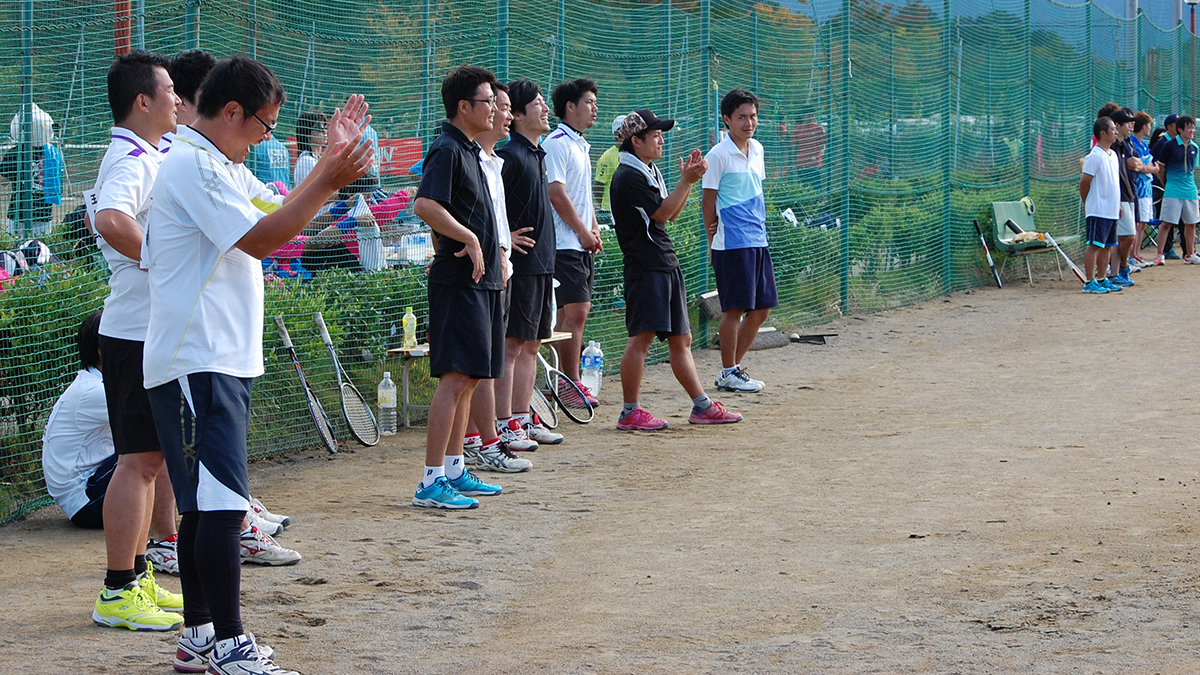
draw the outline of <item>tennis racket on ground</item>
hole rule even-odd
[[[574,422],[581,424],[586,424],[594,418],[594,409],[588,402],[582,391],[566,374],[550,365],[539,351],[537,357],[545,373],[545,387],[550,395],[565,415]]]
[[[531,410],[537,417],[541,424],[549,429],[556,429],[559,423],[558,417],[553,405],[549,402],[541,391],[535,387],[532,392],[530,403]]]
[[[332,358],[338,382],[340,399],[343,415],[352,434],[361,444],[368,447],[376,445],[380,439],[379,427],[375,417],[366,401],[350,380],[339,360],[329,334],[321,312],[315,312],[314,317],[322,339]]]
[[[1086,275],[1082,271],[1061,248],[1049,233],[1043,233],[1047,241],[1067,263],[1075,277],[1083,284],[1087,283]],[[1012,220],[1008,219],[1005,224],[1012,231],[1017,234],[1021,234],[1025,231]]]
[[[274,319],[280,336],[285,347],[288,351],[305,393],[308,409],[323,443],[330,453],[337,453],[338,445],[333,433],[327,416],[324,410],[308,382],[281,315],[277,315]]]
[[[989,265],[999,288],[1003,287],[1000,276],[994,264],[994,261],[987,244],[986,239],[982,232],[977,220],[973,221],[973,222],[982,244]]]

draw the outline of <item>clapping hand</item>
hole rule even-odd
[[[328,147],[335,147],[340,142],[345,141],[356,145],[363,136],[363,128],[370,123],[371,117],[367,112],[369,107],[362,95],[354,94],[349,97],[344,107],[335,110],[328,123],[327,129]]]
[[[687,158],[680,158],[680,173],[683,180],[688,183],[694,183],[699,181],[707,171],[708,166],[707,161],[699,149],[694,149]]]

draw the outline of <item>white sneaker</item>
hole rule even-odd
[[[1184,263],[1187,264],[1200,265],[1200,255],[1194,253],[1184,259]]]
[[[282,547],[270,536],[252,526],[249,531],[244,531],[241,535],[241,558],[243,563],[248,563],[272,566],[283,566],[297,564],[302,558],[298,552]]]
[[[480,436],[474,436],[469,443],[464,438],[463,449],[464,464],[470,466],[474,466],[479,464],[478,456],[482,446],[482,442]]]
[[[271,536],[277,535],[283,531],[284,527],[282,524],[273,522],[266,520],[260,516],[251,508],[247,513],[247,518],[250,525]]]
[[[478,456],[480,461],[477,466],[479,470],[512,473],[528,471],[533,465],[529,460],[518,457],[505,447],[503,441],[494,447],[480,452]]]
[[[500,441],[513,451],[535,451],[538,447],[538,443],[527,436],[523,427],[514,419],[510,419],[506,426],[497,427],[497,431]]]
[[[536,442],[540,445],[556,445],[562,443],[564,439],[563,435],[552,431],[548,429],[539,422],[534,422],[523,426],[528,438]]]
[[[272,513],[268,511],[261,501],[251,496],[250,500],[251,510],[255,512],[262,519],[270,522],[279,524],[286,528],[291,525],[291,519],[287,516]]]
[[[752,393],[761,391],[764,386],[763,382],[751,379],[746,373],[745,369],[740,367],[728,372],[722,371],[715,382],[717,389],[722,391],[743,392]]]
[[[216,641],[212,633],[212,624],[208,623],[203,627],[186,628],[177,643],[177,650],[173,668],[178,672],[189,673],[204,673],[208,671],[209,663]],[[273,648],[257,642],[253,633],[246,633],[247,638],[254,644],[259,654],[268,659],[272,659],[275,653]],[[204,632],[203,638],[197,634]]]
[[[146,560],[152,564],[155,571],[175,576],[180,575],[177,554],[177,547],[178,535],[176,534],[162,541],[158,541],[151,539],[148,543],[146,551]]]
[[[208,671],[209,675],[299,675],[298,672],[281,669],[256,646],[252,638],[247,635],[235,637],[236,643],[227,651],[222,650],[221,643],[227,642],[223,640],[212,650]]]

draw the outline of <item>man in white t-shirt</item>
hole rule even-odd
[[[98,245],[110,268],[109,293],[99,327],[104,389],[117,463],[105,495],[103,513],[108,565],[103,587],[95,603],[92,618],[98,625],[165,632],[178,626],[181,620],[172,612],[182,609],[182,596],[162,590],[147,572],[145,557],[157,479],[164,463],[147,394],[142,385],[142,361],[150,304],[148,277],[139,266],[142,239],[152,201],[152,190],[162,158],[158,148],[162,135],[175,129],[177,99],[164,56],[136,50],[116,58],[107,74],[108,95],[115,125],[111,131],[111,142],[102,160],[93,190],[85,196]],[[131,600],[140,587],[152,601],[141,607]]]
[[[1107,116],[1096,119],[1093,130],[1097,142],[1085,158],[1079,188],[1080,194],[1085,206],[1087,247],[1084,258],[1084,266],[1088,279],[1083,289],[1084,294],[1101,294],[1120,291],[1121,287],[1113,284],[1106,279],[1109,260],[1109,249],[1118,246],[1117,222],[1121,214],[1121,206],[1119,180],[1119,159],[1110,146],[1117,140],[1118,132],[1113,120]]]
[[[42,436],[42,469],[49,494],[76,526],[91,529],[103,528],[103,506],[107,489],[118,458],[114,452],[104,388],[99,343],[101,312],[97,311],[84,319],[78,331],[76,342],[82,367],[75,379],[55,403]],[[175,534],[175,515],[174,500],[167,472],[161,471],[156,483],[152,530],[160,539],[167,540]],[[169,559],[155,561],[155,569],[163,569],[162,563],[173,564],[175,554],[172,545]]]
[[[368,119],[362,96],[354,96],[329,121],[330,150],[319,160],[308,179],[283,199],[264,185],[242,164],[250,146],[272,134],[286,96],[275,74],[263,64],[241,55],[217,62],[200,91],[196,122],[180,129],[159,174],[143,248],[142,264],[149,272],[151,307],[142,369],[181,518],[178,550],[184,598],[184,629],[175,663],[191,670],[207,664],[210,674],[282,673],[243,630],[240,613],[240,535],[249,500],[247,466],[250,389],[253,378],[262,374],[263,284],[261,261],[298,234],[336,191],[366,173],[374,156],[371,142],[359,146],[360,126]]]
[[[592,197],[592,173],[589,144],[582,134],[595,124],[598,112],[596,82],[582,78],[560,83],[552,94],[555,115],[561,119],[560,126],[543,141],[550,199],[554,212],[556,251],[554,278],[559,284],[555,292],[557,303],[557,331],[571,332],[572,338],[554,343],[563,372],[577,384],[593,405],[597,402],[580,381],[581,356],[583,332],[590,311],[595,275],[594,256],[603,249]],[[578,395],[564,390],[563,395]]]

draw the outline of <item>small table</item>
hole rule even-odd
[[[398,348],[388,350],[387,355],[400,357],[402,365],[401,375],[402,385],[401,390],[402,414],[403,426],[407,428],[411,427],[410,418],[410,411],[428,411],[430,406],[426,405],[415,405],[410,402],[410,366],[415,359],[428,357],[430,345],[426,343],[410,348]]]

